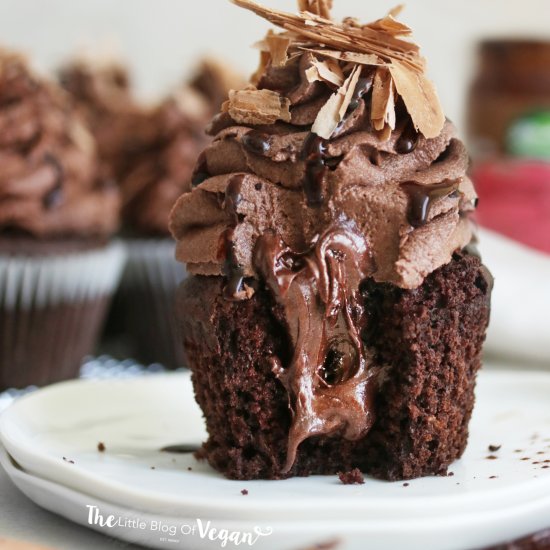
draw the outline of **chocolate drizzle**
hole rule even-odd
[[[431,208],[435,200],[451,195],[457,191],[461,180],[445,180],[439,183],[427,185],[412,181],[404,182],[402,186],[409,196],[408,222],[415,228],[425,225],[428,220]]]
[[[373,85],[374,79],[375,71],[371,70],[370,74],[368,76],[360,78],[359,79],[356,86],[350,103],[344,119],[352,113],[356,109],[359,107],[360,101],[363,98],[371,91]]]
[[[236,175],[229,182],[226,189],[224,203],[224,210],[230,215],[232,226],[225,230],[222,238],[223,246],[222,253],[225,258],[223,266],[223,274],[227,277],[227,282],[224,288],[224,298],[228,300],[240,300],[247,296],[243,291],[243,285],[245,273],[236,256],[234,240],[234,228],[239,223],[239,218],[237,210],[238,206],[242,199],[241,192],[241,187],[244,175]]]
[[[313,207],[317,207],[321,206],[324,200],[323,191],[323,181],[329,169],[335,169],[341,159],[327,158],[327,148],[328,140],[322,138],[311,132],[307,136],[304,142],[301,156],[306,161],[306,174],[303,183],[304,192],[308,206]],[[374,78],[374,71],[367,76],[359,79],[346,113],[333,134],[333,138],[338,137],[344,127],[347,120],[352,113],[358,108],[363,97],[371,91]]]
[[[241,138],[241,142],[245,148],[252,153],[258,155],[266,155],[269,151],[271,147],[271,139],[269,135],[256,130],[252,130],[246,134]]]
[[[293,418],[289,434],[286,462],[283,472],[289,472],[295,460],[298,447],[302,441],[313,436],[338,434],[349,440],[356,440],[366,435],[374,422],[373,399],[377,369],[370,368],[366,351],[360,335],[364,327],[359,326],[362,308],[359,287],[362,280],[372,274],[373,266],[365,238],[348,223],[340,222],[321,235],[308,252],[297,253],[288,248],[275,232],[267,232],[258,239],[254,256],[255,265],[284,309],[294,350],[290,364],[285,369],[278,359],[273,359],[273,371],[288,391]]]
[[[399,154],[408,154],[413,152],[416,148],[419,139],[419,135],[410,119],[406,124],[401,135],[397,141],[395,145],[395,151]]]
[[[323,194],[323,180],[328,170],[326,162],[326,147],[327,141],[313,133],[309,133],[304,142],[302,156],[306,163],[306,174],[303,183],[303,188],[308,206],[313,207],[317,207],[322,205],[324,199]]]
[[[233,239],[234,228],[229,228],[224,233],[223,238],[225,246],[225,260],[223,266],[223,273],[227,280],[224,290],[224,298],[227,300],[240,300],[242,294],[244,278],[244,270],[236,258],[235,247]]]

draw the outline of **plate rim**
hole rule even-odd
[[[98,527],[75,519],[52,505],[52,492],[57,500],[61,499],[75,503],[77,501],[82,502],[89,498],[91,503],[97,505],[102,511],[115,512],[120,515],[124,513],[134,514],[142,519],[149,521],[153,518],[175,523],[189,523],[197,518],[172,516],[149,512],[106,501],[46,479],[41,478],[11,464],[9,452],[0,445],[0,465],[20,492],[37,505],[82,527],[90,529],[107,537],[135,544],[152,544],[149,538],[146,542],[142,538],[125,535],[126,529],[118,529],[108,533]],[[344,521],[336,519],[329,528],[324,520],[314,520],[295,522],[284,520],[268,520],[273,532],[285,536],[301,535],[316,540],[338,536],[346,544],[345,536],[365,536],[371,526],[369,520],[365,521],[350,520]],[[411,526],[405,525],[400,519],[380,522],[376,517],[372,522],[376,525],[376,533],[378,537],[384,536],[392,527],[398,530],[405,527],[413,530],[417,536],[422,536],[422,528],[425,536],[429,536],[429,526],[433,526],[435,518],[425,517],[410,519]],[[258,525],[258,520],[220,520],[219,525],[226,528],[240,530],[251,530]],[[44,505],[32,496],[21,485],[30,486],[48,494],[48,507]],[[486,535],[484,542],[475,542],[470,539],[468,544],[485,546],[502,543],[502,538]],[[525,527],[516,531],[514,538],[521,538],[546,527],[542,525],[538,527]],[[449,524],[463,534],[463,528],[455,525],[464,517],[475,515],[471,513],[452,518],[443,528],[447,528]],[[515,510],[529,516],[528,504]],[[165,548],[172,545],[161,544],[160,540],[150,547]],[[548,510],[550,508],[550,494],[546,498]],[[305,534],[308,529],[316,532],[309,535]],[[498,514],[498,510],[491,510],[493,516]],[[493,517],[490,521],[497,522],[500,520]],[[471,533],[467,533],[467,538],[472,539]],[[140,534],[138,530],[130,533]],[[477,530],[480,521],[478,517]],[[345,529],[345,535],[340,534]],[[530,503],[532,507],[536,503]]]
[[[182,502],[179,497],[175,500],[155,491],[142,492],[116,481],[103,479],[78,465],[65,464],[45,451],[39,456],[26,439],[17,441],[9,427],[11,416],[32,399],[46,399],[49,394],[73,386],[90,388],[94,385],[111,384],[146,383],[152,379],[163,380],[168,376],[180,378],[190,384],[190,373],[170,373],[126,380],[74,380],[54,385],[22,397],[0,414],[0,440],[6,449],[29,473],[64,485],[77,491],[86,492],[85,486],[91,486],[96,499],[110,495],[109,501],[120,504],[130,498],[146,502],[149,509],[154,509],[156,513],[164,513],[166,509],[192,508],[195,515],[207,512],[212,518],[228,520],[244,513],[259,520],[267,514],[289,513],[288,502],[276,502],[267,507],[263,501],[261,511],[254,509],[258,505],[251,499],[236,499],[232,497],[221,497],[213,504],[211,497],[206,496],[202,499],[195,497]],[[495,499],[505,509],[509,508],[504,502],[527,493],[528,489],[535,490],[536,497],[530,492],[522,498],[529,501],[549,493],[545,485],[539,478],[524,481],[521,486],[497,487],[485,492],[485,499],[466,493],[456,495],[420,496],[407,496],[408,508],[435,510],[436,515],[446,515],[448,507],[467,506],[475,501],[477,507],[484,508],[488,499],[495,508]],[[366,499],[350,499],[348,491],[343,491],[342,496],[330,501],[345,508],[346,515],[362,515],[370,513],[374,507],[383,514],[391,511],[395,504],[395,497],[377,497],[374,505]],[[499,378],[519,380],[523,383],[541,380],[546,384],[550,384],[550,373],[534,371],[520,373],[503,369],[485,371],[482,375],[484,379]],[[314,513],[326,512],[326,502],[307,501],[307,513],[301,508],[305,499],[298,499],[291,511],[296,511],[295,520],[300,520]],[[225,482],[233,483],[237,486],[246,482],[221,479]],[[46,466],[53,468],[54,477],[46,473]],[[289,480],[284,480],[266,483],[283,483]],[[329,516],[334,518],[334,509]],[[112,494],[118,495],[113,499]]]

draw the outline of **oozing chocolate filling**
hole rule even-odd
[[[293,417],[288,440],[288,450],[284,472],[288,472],[294,463],[298,446],[308,437],[336,433],[349,440],[357,440],[368,432],[374,421],[373,399],[377,370],[369,365],[368,356],[361,338],[363,316],[359,288],[360,282],[372,273],[372,260],[365,238],[349,222],[342,221],[336,223],[323,233],[308,252],[297,253],[289,248],[275,232],[267,232],[258,239],[254,256],[255,265],[276,298],[284,308],[289,333],[294,346],[294,353],[289,365],[285,368],[278,359],[273,358],[273,371],[287,390]]]

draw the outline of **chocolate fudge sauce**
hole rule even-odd
[[[288,391],[293,418],[289,435],[287,459],[284,471],[288,472],[293,465],[299,444],[309,437],[337,433],[350,440],[358,440],[366,434],[374,422],[373,397],[377,370],[370,367],[360,334],[361,307],[359,289],[360,282],[372,273],[372,261],[365,238],[350,224],[339,222],[325,231],[307,252],[297,253],[288,248],[275,232],[267,232],[258,239],[255,254],[257,268],[284,309],[289,331],[294,347],[294,354],[289,365],[285,367],[273,357],[273,371]]]

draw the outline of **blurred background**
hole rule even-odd
[[[192,169],[205,143],[204,128],[231,87],[238,87],[256,69],[259,52],[252,47],[271,26],[256,16],[231,4],[229,0],[46,0],[0,0],[0,45],[24,52],[40,72],[56,78],[70,93],[97,142],[104,177],[120,184],[122,199],[122,231],[115,236],[124,240],[128,257],[102,342],[122,342],[131,331],[134,348],[124,343],[118,351],[107,345],[105,350],[119,358],[134,357],[144,364],[160,363],[173,369],[182,365],[181,351],[174,324],[168,325],[176,286],[186,273],[173,259],[173,245],[166,221],[173,203],[195,175]],[[477,216],[482,257],[495,276],[492,320],[486,349],[489,358],[515,366],[526,364],[550,368],[550,284],[550,9],[550,0],[486,0],[455,2],[436,0],[411,0],[399,17],[414,30],[414,40],[420,44],[447,116],[455,122],[466,141],[473,161],[472,173],[480,198]],[[367,23],[380,17],[397,4],[389,0],[335,0],[333,14],[337,20],[350,14]],[[118,60],[119,65],[92,67],[69,63],[83,51],[94,58]],[[109,300],[105,300],[97,317],[97,330],[81,348],[92,349]],[[265,4],[288,11],[296,10],[296,0],[265,0]],[[157,316],[144,325],[136,304]],[[82,355],[80,351],[66,362],[75,371]],[[23,380],[3,380],[0,387],[23,386]],[[205,55],[217,61],[214,65],[200,65]]]
[[[270,26],[257,17],[234,6],[227,0],[203,0],[199,2],[183,0],[2,0],[0,4],[0,43],[21,49],[29,53],[41,68],[53,68],[81,47],[104,43],[111,44],[129,64],[134,74],[137,88],[142,97],[154,98],[181,80],[193,67],[198,57],[206,53],[221,55],[248,76],[256,68],[258,54],[250,46],[261,37]],[[512,36],[550,38],[550,3],[546,0],[466,0],[462,2],[442,2],[438,0],[409,0],[400,18],[413,28],[415,37],[429,61],[430,74],[436,82],[447,116],[452,119],[464,130],[466,92],[475,69],[474,49],[478,40],[489,37]],[[386,0],[336,0],[333,12],[336,19],[352,14],[365,22],[376,19],[401,2]],[[266,4],[281,9],[294,11],[296,0],[266,0]]]

